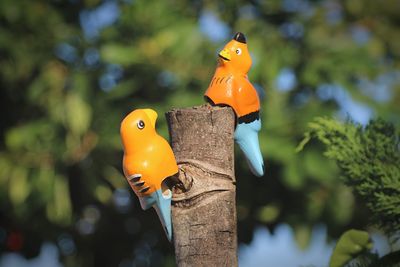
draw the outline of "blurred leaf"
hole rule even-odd
[[[54,192],[54,186],[53,186],[55,174],[55,170],[43,164],[44,166],[41,167],[38,171],[37,176],[32,182],[32,183],[35,187],[35,191],[40,193],[38,194],[43,204],[47,204],[47,203],[52,201],[53,196]]]
[[[128,184],[124,176],[123,175],[122,170],[119,170],[113,167],[107,166],[106,166],[103,171],[105,177],[110,184],[115,188],[124,188],[128,186]]]
[[[140,50],[135,47],[134,45],[130,46],[128,46],[117,44],[106,44],[108,45],[103,45],[100,51],[101,56],[105,61],[116,64],[119,64],[123,66],[130,65],[135,63],[140,62],[140,53],[139,55]]]
[[[356,208],[355,197],[354,197],[352,188],[350,188],[344,185],[338,185],[333,191],[330,197],[331,202],[326,207],[334,216],[331,220],[340,225],[347,225],[351,219],[354,214],[354,208]]]
[[[271,223],[275,221],[279,215],[280,211],[280,208],[276,205],[270,204],[260,208],[258,211],[258,220],[263,223]]]
[[[95,190],[95,194],[98,200],[104,204],[106,204],[111,200],[112,196],[112,192],[110,188],[106,186],[102,185],[98,185]]]
[[[71,215],[72,209],[70,201],[68,184],[65,178],[61,176],[56,176],[54,180],[53,191],[53,199],[47,205],[47,210],[46,208],[48,218],[53,222],[58,225],[65,226],[69,224],[71,219],[72,219]]]
[[[80,97],[73,93],[69,93],[66,98],[66,113],[67,125],[73,134],[79,136],[86,132],[89,128],[91,120],[92,115],[92,111],[90,106]]]
[[[325,170],[334,170],[336,169],[336,165],[334,162],[330,161],[321,161],[321,157],[320,152],[308,150],[303,152],[303,161],[304,167],[306,174],[312,177],[313,179],[318,180],[319,183],[324,184],[330,184],[332,181],[332,179],[335,180],[333,176]]]
[[[284,171],[284,175],[283,178],[285,183],[289,188],[294,189],[299,189],[303,186],[305,181],[301,178],[303,177],[302,173],[299,172],[303,171],[298,167],[298,163],[299,164],[297,160],[289,161]]]
[[[9,179],[8,175],[10,171],[11,167],[11,164],[6,156],[2,153],[0,153],[0,188],[5,188],[7,187],[6,183],[7,183]]]
[[[311,238],[312,233],[311,230],[310,226],[303,225],[299,225],[294,229],[295,231],[295,238],[298,245],[301,250],[306,250],[309,245]]]
[[[372,249],[372,243],[369,236],[368,232],[352,229],[345,232],[340,238],[336,245],[332,255],[330,261],[329,267],[342,267],[348,262],[359,255],[363,253]]]
[[[44,149],[50,149],[52,145],[52,141],[54,137],[54,129],[47,122],[43,120],[42,121],[33,121],[29,123],[10,129],[6,134],[6,143],[9,149],[16,151],[21,150],[25,151],[38,152]]]
[[[9,196],[12,203],[18,214],[18,210],[20,209],[20,205],[26,200],[30,192],[30,186],[28,182],[28,170],[22,167],[18,167],[20,168],[14,168],[14,169],[11,174],[9,181]]]

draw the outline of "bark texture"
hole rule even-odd
[[[237,238],[236,205],[235,200],[236,192],[234,172],[234,143],[233,139],[235,119],[232,109],[228,107],[212,107],[208,105],[183,109],[174,109],[166,113],[170,133],[171,143],[179,168],[179,183],[173,188],[172,209],[173,232],[177,266],[237,266]]]

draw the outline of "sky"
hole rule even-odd
[[[330,256],[333,248],[333,244],[327,243],[327,238],[326,227],[321,225],[313,228],[310,244],[308,248],[304,250],[300,249],[296,242],[293,230],[287,224],[281,224],[276,229],[274,234],[270,233],[267,228],[261,227],[257,228],[254,233],[254,240],[248,245],[241,244],[239,251],[239,266],[248,267],[267,266],[284,266],[289,267],[304,266],[308,266],[312,265],[316,267],[328,266]]]

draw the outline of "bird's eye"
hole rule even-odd
[[[240,48],[237,48],[239,49],[235,49],[237,50],[235,51],[237,55],[241,55],[242,52]]]
[[[145,127],[145,123],[141,120],[137,123],[138,130],[139,128],[140,130],[144,128]]]

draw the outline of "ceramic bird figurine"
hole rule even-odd
[[[256,90],[248,79],[247,74],[251,66],[252,62],[247,46],[246,39],[243,33],[237,32],[231,41],[226,44],[222,51],[218,54],[219,58],[219,63],[213,77],[205,94],[206,99],[213,105],[228,105],[233,108],[236,114],[238,123],[236,127],[234,137],[236,142],[244,153],[251,171],[255,175],[259,177],[264,175],[264,167],[263,158],[259,146],[258,133],[261,128],[261,121],[259,116],[260,106],[260,101]]]
[[[171,203],[172,193],[166,184],[166,178],[172,176],[178,172],[178,168],[176,162],[173,152],[168,142],[156,132],[155,125],[157,117],[157,113],[151,109],[138,109],[133,111],[125,117],[121,124],[120,132],[124,149],[123,168],[124,174],[133,190],[138,197],[142,208],[144,210],[154,207],[165,230],[167,237],[171,242],[172,236],[171,213]]]

